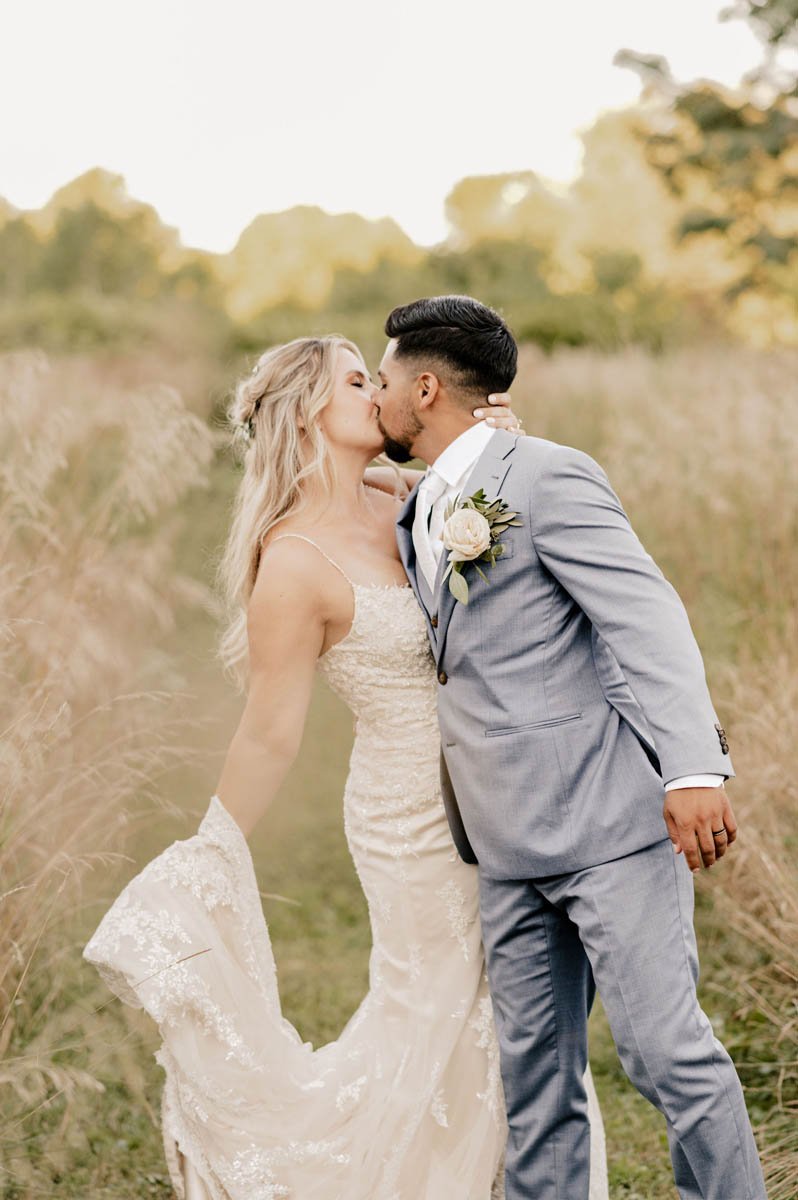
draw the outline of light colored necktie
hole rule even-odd
[[[412,536],[418,564],[432,592],[434,587],[438,563],[432,547],[428,523],[432,507],[447,489],[447,482],[429,467],[427,474],[419,486],[416,501],[415,514],[412,529]]]
[[[441,555],[445,552],[442,542],[443,529],[445,522],[445,515],[447,504],[445,497],[446,492],[450,490],[447,483],[443,489],[437,494],[432,506],[428,523],[428,536],[435,565],[435,571],[436,577]]]

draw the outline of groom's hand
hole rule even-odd
[[[727,795],[723,787],[676,788],[666,792],[664,815],[675,853],[683,852],[691,871],[698,871],[702,865],[710,867],[725,854],[727,848],[736,839],[738,827]]]

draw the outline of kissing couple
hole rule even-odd
[[[164,1145],[175,1192],[181,1200],[602,1200],[609,1197],[602,1122],[588,1064],[587,1022],[597,988],[624,1068],[634,1085],[665,1117],[676,1185],[683,1200],[765,1200],[763,1178],[738,1076],[698,1002],[693,874],[723,858],[738,829],[723,783],[733,774],[727,739],[709,696],[701,656],[679,597],[639,541],[603,469],[580,450],[521,433],[506,394],[516,374],[517,345],[501,315],[468,296],[443,296],[402,305],[386,319],[388,343],[375,381],[356,345],[340,336],[300,339],[265,352],[236,389],[230,420],[246,439],[245,464],[219,574],[231,607],[220,655],[246,688],[247,701],[198,833],[171,845],[134,877],[108,910],[83,953],[124,1001],[144,1007],[159,1025]],[[368,904],[372,937],[368,993],[337,1040],[314,1049],[281,1014],[276,968],[247,839],[268,808],[298,753],[317,669],[355,715],[355,736],[343,800],[346,837]],[[380,458],[400,465],[416,457],[432,465],[424,474]]]

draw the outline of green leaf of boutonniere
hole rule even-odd
[[[459,570],[453,569],[449,577],[449,589],[454,598],[465,605],[469,603],[469,591],[467,582]]]

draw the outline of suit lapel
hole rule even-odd
[[[501,429],[497,429],[461,489],[460,498],[466,498],[482,488],[489,500],[497,498],[512,464],[512,453],[520,436]],[[438,627],[438,661],[442,655],[449,622],[456,602],[449,589],[448,578],[444,585],[442,578],[448,563],[448,556],[445,550],[441,556],[435,583],[435,599],[437,603]],[[476,574],[472,567],[470,575]]]

